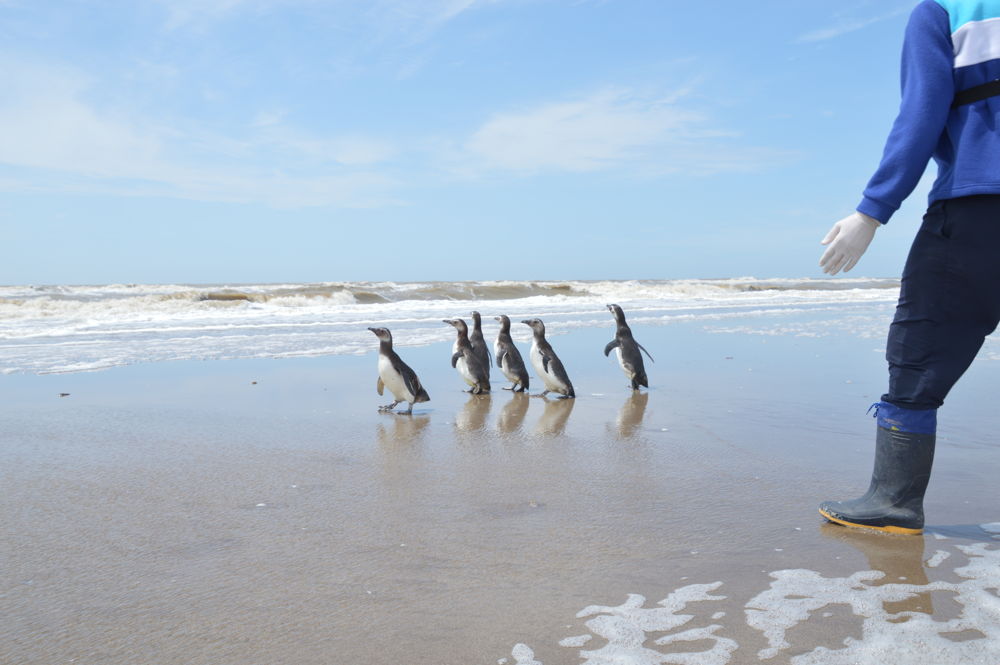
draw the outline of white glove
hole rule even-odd
[[[829,246],[821,258],[819,264],[825,273],[835,275],[842,269],[846,272],[852,269],[867,249],[881,223],[877,220],[860,212],[856,212],[851,215],[835,223],[821,243]]]

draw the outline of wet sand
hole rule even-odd
[[[84,374],[0,376],[0,662],[13,665],[66,663],[247,665],[357,663],[460,664],[609,662],[613,649],[622,662],[758,663],[770,637],[749,618],[782,569],[804,569],[838,580],[872,569],[885,574],[861,586],[901,583],[921,588],[879,605],[902,621],[920,614],[944,622],[970,610],[934,583],[960,583],[969,545],[1000,546],[977,525],[1000,521],[996,497],[1000,411],[992,405],[1000,364],[982,359],[964,378],[941,414],[939,448],[927,501],[928,533],[910,538],[850,533],[820,520],[815,505],[825,498],[852,498],[867,488],[875,424],[864,412],[884,388],[881,345],[870,340],[714,334],[679,325],[635,332],[658,361],[648,366],[652,389],[634,394],[616,365],[601,354],[610,330],[578,330],[550,338],[577,387],[576,401],[511,395],[497,370],[491,396],[470,396],[449,363],[451,345],[396,349],[421,376],[433,400],[406,416],[377,413],[375,352],[366,356],[142,365]],[[821,648],[844,649],[846,639],[875,642],[871,628],[849,603],[833,600],[781,632],[789,644],[763,663],[786,663]],[[997,645],[987,627],[953,640]],[[662,615],[686,592],[680,624]],[[695,631],[675,641],[656,642],[688,629]],[[618,626],[602,625],[601,616],[621,619]]]

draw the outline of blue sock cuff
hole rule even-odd
[[[875,410],[875,415],[878,426],[894,431],[919,434],[935,434],[937,426],[937,409],[916,410],[902,408],[886,402],[882,401],[871,405]]]

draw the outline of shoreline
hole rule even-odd
[[[6,567],[0,574],[0,614],[15,618],[0,629],[0,660],[15,663],[87,662],[116,663],[325,663],[334,662],[577,663],[608,647],[625,650],[630,627],[665,598],[696,617],[688,627],[706,631],[700,640],[657,645],[667,628],[646,637],[629,657],[642,664],[643,651],[710,652],[715,662],[749,662],[770,645],[766,632],[748,624],[748,603],[776,587],[778,570],[811,570],[836,581],[874,568],[894,583],[918,586],[962,582],[955,570],[985,558],[960,548],[996,543],[979,525],[1000,521],[992,492],[1000,465],[991,433],[1000,418],[988,404],[994,369],[982,360],[963,378],[942,414],[939,454],[927,499],[928,531],[920,538],[869,537],[821,522],[817,502],[863,492],[870,472],[873,423],[862,414],[884,378],[878,345],[854,338],[823,339],[716,334],[675,327],[634,330],[657,361],[647,367],[652,389],[633,396],[618,366],[601,354],[610,330],[577,330],[552,340],[578,390],[577,400],[546,401],[495,389],[490,396],[469,396],[449,363],[450,343],[399,349],[432,394],[410,417],[377,413],[375,355],[270,360],[158,363],[85,374],[1,376],[6,407],[0,419]],[[765,662],[784,664],[821,646],[843,650],[845,636],[875,646],[896,629],[843,608],[849,596],[788,627],[792,645]],[[901,610],[947,622],[963,608],[935,591],[931,609],[918,589]],[[763,612],[773,632],[795,602],[788,597]],[[787,581],[792,596],[819,594],[801,578]],[[718,585],[696,602],[692,585]],[[978,628],[987,637],[961,644],[993,643],[992,628]]]

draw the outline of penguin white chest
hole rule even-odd
[[[532,365],[544,384],[546,389],[559,392],[563,390],[561,383],[551,371],[552,367],[550,363],[549,370],[546,370],[542,355],[537,345],[533,343],[529,353]]]
[[[414,401],[414,397],[406,387],[406,383],[402,375],[394,368],[390,359],[384,356],[380,356],[378,366],[379,375],[384,385],[392,394],[396,400],[410,402]]]
[[[477,381],[473,374],[465,357],[463,356],[458,359],[456,363],[456,368],[462,378],[468,385],[473,386],[477,384]]]
[[[511,371],[510,359],[509,355],[504,355],[500,365],[502,372],[507,379],[515,383],[519,381],[518,376]],[[499,352],[496,357],[500,357]]]
[[[633,378],[635,373],[633,368],[628,364],[626,362],[624,358],[621,344],[615,350],[619,364],[623,372],[629,379]]]
[[[534,341],[530,348],[529,355],[532,365],[538,375],[544,379],[547,374],[541,354],[537,345]]]

